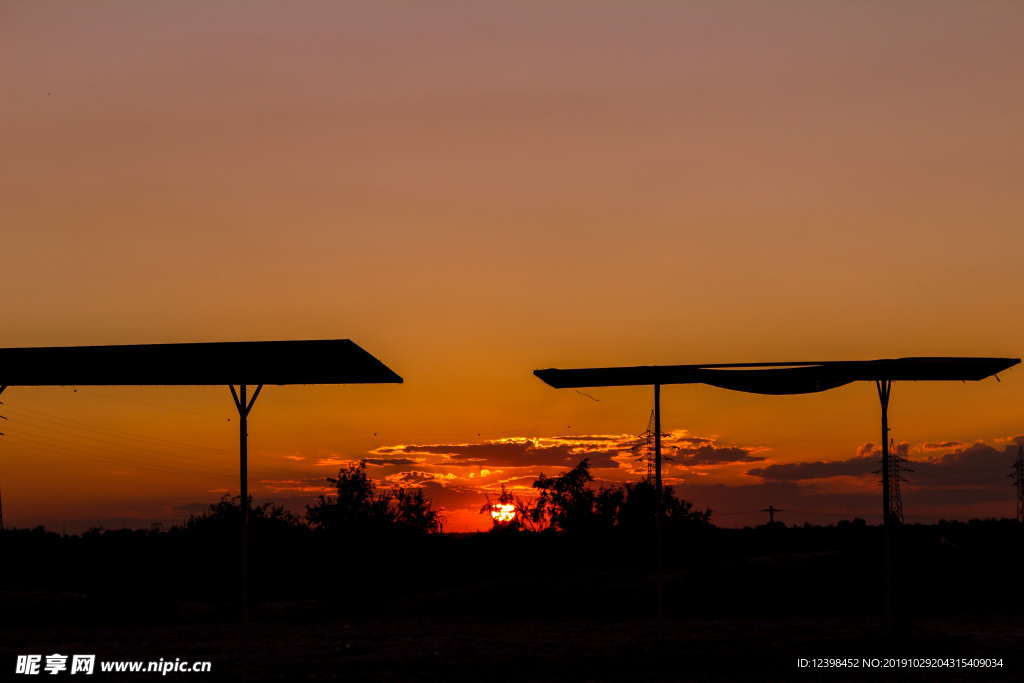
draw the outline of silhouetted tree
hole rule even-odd
[[[529,517],[538,527],[570,532],[601,532],[615,528],[634,533],[645,534],[650,533],[656,506],[656,491],[653,481],[647,480],[594,490],[589,484],[594,480],[589,471],[589,461],[585,458],[571,470],[559,476],[551,477],[541,474],[532,486],[541,491],[535,505],[529,510]],[[697,511],[690,502],[677,497],[672,487],[663,487],[662,502],[668,531],[710,527],[711,510]]]
[[[656,483],[647,477],[639,482],[623,484],[625,496],[619,511],[619,525],[624,529],[649,528],[656,508]],[[672,486],[662,486],[662,503],[666,528],[668,532],[710,527],[711,509],[696,510],[691,502],[677,496]]]
[[[208,536],[216,536],[221,534],[236,533],[241,522],[240,496],[230,496],[226,494],[216,503],[212,504],[204,514],[190,516],[183,526],[185,532]],[[252,535],[276,535],[303,526],[300,518],[281,506],[268,502],[258,505],[252,505],[252,497],[250,496],[249,528]]]
[[[486,495],[486,500],[479,513],[489,515],[492,520],[492,532],[514,532],[525,529],[532,531],[537,530],[531,518],[531,508],[529,503],[517,498],[502,483],[500,493],[495,501],[491,500],[490,496]],[[511,505],[512,520],[503,521],[493,514],[497,506],[502,506],[502,511],[508,511]]]
[[[423,495],[422,490],[390,489],[378,489],[367,474],[365,460],[360,463],[341,468],[336,479],[328,476],[327,480],[335,489],[337,494],[330,496],[320,496],[316,505],[307,506],[307,519],[314,528],[327,532],[360,535],[389,533],[395,531],[417,534],[437,533],[441,530],[440,518],[430,502]]]
[[[410,533],[435,533],[440,532],[442,527],[438,513],[433,509],[432,504],[424,495],[422,489],[406,489],[398,488],[390,492],[393,498],[391,509],[393,517],[393,525],[399,530]]]
[[[584,459],[571,470],[555,477],[549,477],[542,473],[532,485],[541,491],[531,513],[531,519],[538,524],[543,524],[552,529],[569,532],[579,532],[589,530],[595,525],[595,492],[587,485],[594,479],[589,471],[589,459]]]

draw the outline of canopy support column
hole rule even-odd
[[[250,508],[250,502],[248,490],[248,437],[247,430],[248,416],[264,385],[258,385],[251,398],[247,398],[247,385],[241,384],[236,392],[234,384],[229,386],[239,417],[240,498],[241,521],[240,526],[240,621],[245,624],[248,619],[248,528]]]
[[[0,498],[0,532],[4,529],[3,521],[2,506],[2,498]],[[7,385],[0,385],[0,394],[2,394],[7,387]]]
[[[665,617],[664,592],[664,560],[663,537],[664,511],[662,470],[661,415],[661,384],[655,384],[653,388],[654,392],[654,433],[655,483],[655,532],[656,614],[659,619]]]
[[[883,612],[886,631],[891,633],[895,626],[893,578],[892,536],[892,524],[893,520],[890,487],[890,463],[888,410],[892,384],[891,380],[876,380],[876,387],[880,401],[881,415],[881,428],[882,462],[881,466],[882,486],[882,497],[883,573]]]

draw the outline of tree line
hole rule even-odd
[[[657,492],[654,483],[646,478],[638,482],[595,488],[588,459],[584,459],[570,470],[556,476],[541,474],[532,484],[537,493],[530,501],[515,497],[503,487],[496,503],[488,499],[480,513],[488,514],[499,504],[509,514],[494,517],[493,531],[592,534],[606,532],[649,534],[657,505]],[[300,525],[328,534],[342,533],[352,537],[371,537],[385,534],[424,535],[440,533],[443,529],[442,515],[419,488],[380,488],[368,474],[365,461],[340,468],[338,476],[325,479],[335,489],[333,494],[319,496],[316,502],[306,507],[304,518],[272,503],[250,506],[250,525],[266,533]],[[664,522],[668,532],[710,527],[711,510],[696,510],[692,503],[677,496],[672,487],[663,487],[661,498]],[[226,495],[202,514],[191,516],[184,525],[187,530],[212,533],[218,528],[238,525],[240,518],[239,498]]]

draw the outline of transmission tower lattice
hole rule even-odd
[[[895,521],[902,524],[904,520],[901,487],[901,483],[906,482],[906,478],[901,475],[905,472],[913,472],[910,468],[906,467],[906,459],[904,455],[906,448],[897,449],[893,439],[890,439],[890,497],[889,506],[890,514]]]
[[[655,467],[656,467],[654,451],[655,447],[655,418],[654,411],[652,410],[646,430],[639,434],[632,450],[638,460],[642,458],[646,464],[646,478],[653,482],[656,476]]]
[[[1018,454],[1012,466],[1012,470],[1010,476],[1013,480],[1014,485],[1017,493],[1016,512],[1016,518],[1019,523],[1024,523],[1024,445],[1018,444]]]
[[[888,482],[885,482],[886,471],[883,464],[883,469],[873,471],[877,474],[882,474],[883,488],[889,494],[886,503],[886,516],[896,523],[901,525],[904,521],[901,484],[908,481],[902,473],[914,471],[906,465],[906,444],[897,449],[894,439],[890,438],[889,445],[889,450]]]

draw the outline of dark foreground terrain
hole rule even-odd
[[[150,531],[96,532],[82,536],[60,536],[34,529],[0,533],[3,567],[0,595],[0,665],[13,680],[40,680],[13,674],[17,654],[96,654],[99,660],[211,660],[212,673],[110,673],[108,680],[536,681],[1019,680],[1024,679],[1024,598],[1019,588],[1022,542],[1020,527],[1006,520],[905,527],[899,529],[898,590],[903,632],[886,637],[881,628],[880,530],[856,522],[830,527],[711,529],[681,533],[668,540],[665,619],[655,619],[648,539],[613,535],[517,534],[439,535],[344,541],[307,534],[277,536],[265,529],[254,534],[252,558],[252,620],[246,627],[237,626],[237,538]],[[911,658],[1002,659],[1002,668],[872,669],[864,659]],[[820,659],[845,659],[860,666],[828,670],[811,668]],[[86,678],[65,672],[45,679]]]
[[[1021,680],[1022,639],[1024,627],[1019,619],[923,619],[914,624],[912,636],[893,639],[879,637],[876,619],[792,617],[781,619],[747,617],[652,620],[561,620],[514,615],[501,619],[460,618],[405,618],[335,619],[303,613],[297,606],[267,605],[246,628],[224,623],[132,626],[63,626],[2,629],[5,668],[12,672],[16,653],[92,653],[100,659],[164,660],[211,660],[212,673],[169,673],[166,679],[203,681],[318,681],[718,681],[741,680],[773,681],[864,680]],[[1004,658],[1002,669],[872,669],[865,667],[822,670],[798,667],[797,658],[878,658],[883,666],[886,658]],[[97,674],[90,678],[117,680],[155,680],[163,677],[155,673]]]

